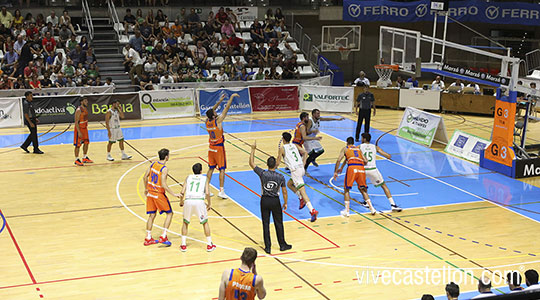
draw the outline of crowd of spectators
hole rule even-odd
[[[2,49],[0,89],[35,89],[55,87],[93,86],[106,84],[101,80],[92,47],[85,36],[78,37],[73,23],[68,11],[64,11],[59,18],[53,9],[46,18],[41,13],[34,17],[30,12],[23,16],[18,8],[12,14],[4,5],[0,12],[0,41]]]
[[[287,37],[283,14],[278,7],[275,12],[269,8],[263,20],[255,19],[249,30],[251,41],[247,42],[242,38],[240,23],[235,13],[230,9],[221,7],[217,13],[211,12],[204,19],[192,8],[189,13],[183,7],[172,20],[159,9],[155,15],[151,8],[144,16],[140,8],[134,14],[128,8],[124,17],[124,26],[125,34],[131,37],[123,50],[125,71],[129,73],[132,83],[148,90],[153,84],[162,83],[208,81],[224,81],[235,80],[239,81],[273,79],[288,79],[299,78],[299,74],[296,53],[286,41]],[[212,65],[220,67],[218,71],[212,71]]]

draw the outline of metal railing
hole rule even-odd
[[[87,0],[83,0],[82,3],[82,7],[83,17],[85,22],[88,29],[90,40],[93,40],[94,36],[94,29],[92,19],[90,12],[89,6]]]
[[[310,36],[304,33],[304,28],[300,23],[295,23],[292,27],[292,31],[291,35],[298,44],[301,51],[305,54],[308,61],[317,73],[318,71],[319,73],[318,56],[320,51],[319,48],[314,45]]]
[[[107,0],[108,10],[109,15],[111,19],[112,25],[113,23],[113,28],[117,35],[117,37],[119,40],[122,34],[120,29],[121,23],[113,0]]]
[[[525,62],[527,73],[528,76],[531,71],[538,70],[540,69],[540,49],[537,49],[526,53],[525,58]]]

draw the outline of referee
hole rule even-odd
[[[357,97],[355,105],[358,116],[355,138],[356,142],[359,142],[360,133],[363,121],[365,119],[364,129],[364,133],[369,133],[370,125],[371,109],[373,106],[373,116],[377,115],[376,114],[376,107],[374,103],[375,101],[374,96],[369,90],[369,86],[364,86],[364,91],[360,94]]]
[[[270,215],[272,213],[278,241],[280,246],[280,251],[285,251],[290,249],[293,247],[286,243],[284,236],[283,218],[282,209],[279,196],[279,188],[281,187],[284,201],[283,210],[287,210],[287,193],[285,179],[283,175],[276,172],[276,159],[272,156],[268,158],[267,162],[268,170],[264,170],[254,164],[254,159],[256,147],[256,141],[251,147],[251,151],[249,164],[256,174],[260,177],[262,190],[261,203],[261,211],[265,249],[264,249],[266,253],[271,254],[271,244],[269,224],[270,220]]]
[[[20,147],[23,150],[29,154],[28,147],[32,142],[33,148],[33,153],[38,154],[44,154],[39,148],[37,132],[37,124],[39,121],[36,117],[35,110],[32,103],[33,99],[32,91],[26,91],[25,94],[25,98],[23,101],[24,122],[31,132],[25,141]]]

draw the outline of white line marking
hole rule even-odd
[[[393,197],[408,196],[417,195],[420,193],[406,193],[402,194],[392,194]],[[344,189],[337,186],[333,183],[333,177],[330,177],[329,181],[330,185],[337,189],[341,191],[344,191]],[[386,196],[385,194],[370,194],[368,193],[369,196],[383,197],[387,197]],[[350,193],[358,194],[361,195],[361,194],[362,193],[351,190]],[[338,177],[342,176],[346,173],[342,173],[338,175]]]

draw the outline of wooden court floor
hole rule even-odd
[[[443,295],[448,276],[436,283],[423,281],[418,284],[405,284],[407,272],[428,268],[460,274],[469,281],[460,286],[462,291],[473,291],[483,268],[495,275],[506,270],[540,269],[538,245],[534,241],[540,240],[540,223],[490,202],[482,201],[407,209],[398,214],[354,214],[348,219],[338,216],[322,217],[313,224],[305,220],[285,222],[286,239],[294,246],[291,251],[279,252],[272,226],[273,256],[264,256],[260,221],[235,202],[212,197],[214,210],[209,213],[213,239],[218,248],[210,254],[205,251],[203,231],[197,222],[191,222],[187,253],[179,252],[182,214],[175,213],[169,236],[173,247],[143,246],[146,219],[141,178],[148,163],[132,149],[126,148],[133,160],[107,162],[104,141],[90,144],[91,166],[77,167],[73,166],[73,145],[67,144],[42,146],[45,156],[25,154],[17,148],[0,148],[0,177],[4,187],[0,209],[5,218],[0,235],[0,299],[217,299],[221,271],[239,266],[239,257],[243,248],[249,246],[258,249],[257,270],[262,276],[268,292],[266,299],[419,299],[422,294]],[[190,172],[191,165],[206,157],[208,135],[182,137],[180,132],[177,137],[133,139],[128,142],[146,156],[154,158],[161,147],[172,149],[168,167],[172,176],[182,181]],[[249,143],[256,139],[260,148],[259,157],[266,159],[265,153],[276,154],[281,130],[242,132],[226,137],[238,146],[227,148],[228,172],[248,171],[249,146],[239,140]],[[489,139],[492,118],[445,114],[444,119],[450,136],[455,128]],[[397,128],[402,114],[400,110],[378,109],[371,126],[385,132]],[[154,121],[123,121],[123,128],[152,127],[202,123],[197,117]],[[322,132],[326,153],[318,159],[320,164],[332,164],[344,143]],[[268,120],[298,117],[298,112],[228,116],[225,129],[231,121]],[[27,133],[23,128],[0,130],[0,135]],[[382,283],[384,270],[402,282]],[[540,178],[532,178],[523,181],[540,188]],[[530,138],[540,137],[538,127],[531,126]],[[49,134],[61,133],[67,125],[59,124]],[[174,211],[181,212],[178,201],[171,199]],[[103,128],[99,123],[90,124],[90,130]],[[290,192],[290,205],[297,205],[297,200]],[[157,216],[156,225],[162,226],[164,216]],[[162,230],[155,226],[153,232],[155,238]],[[46,132],[51,126],[41,126],[39,132]],[[434,144],[433,149],[442,150],[444,145]],[[113,148],[114,157],[119,158],[118,148]],[[170,180],[174,190],[181,189]],[[339,127],[339,122],[332,122],[332,126]],[[464,273],[470,267],[472,274]]]

